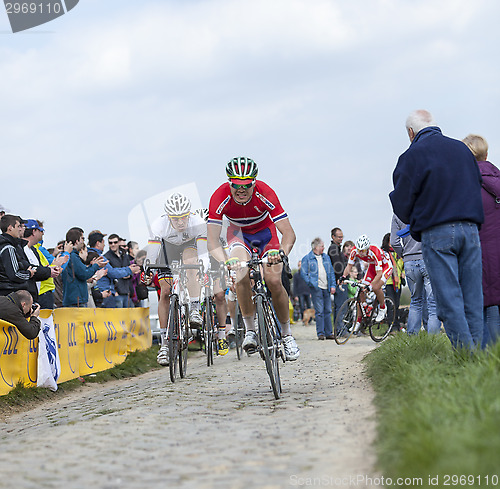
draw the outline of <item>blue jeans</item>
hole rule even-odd
[[[431,280],[434,296],[436,300],[438,318],[442,320],[449,339],[454,347],[462,347],[471,349],[481,346],[483,331],[483,313],[482,272],[481,249],[477,225],[471,222],[463,221],[457,221],[432,227],[422,232],[422,247],[423,257]]]
[[[331,301],[329,289],[320,289],[319,287],[313,288],[311,286],[311,294],[315,311],[316,330],[318,335],[329,336],[333,334],[333,331],[331,317]]]
[[[310,294],[303,294],[298,296],[299,302],[299,306],[301,318],[302,318],[305,310],[312,307]]]
[[[337,315],[338,312],[343,304],[348,298],[348,289],[346,284],[343,284],[342,286],[344,290],[341,290],[340,286],[337,285],[336,290],[334,296],[334,319],[336,319]]]
[[[439,333],[441,324],[437,316],[436,310],[436,306],[429,276],[423,259],[413,261],[405,262],[404,266],[407,282],[411,295],[411,300],[408,318],[407,333],[411,335],[419,333],[422,324],[424,307],[426,304],[428,313],[427,330],[429,334],[435,334]]]
[[[103,299],[102,307],[105,308],[115,308],[117,307],[116,298],[113,294]]]
[[[500,315],[499,306],[489,306],[484,308],[484,321],[483,340],[482,344],[483,348],[489,344],[494,344],[499,340],[500,336]]]
[[[117,308],[128,308],[129,306],[129,296],[127,295],[117,295],[119,296],[115,296],[116,309]]]

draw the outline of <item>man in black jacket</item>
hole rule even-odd
[[[37,281],[44,280],[51,276],[51,271],[49,267],[35,266],[30,263],[25,253],[24,248],[28,242],[21,238],[24,236],[24,221],[18,216],[7,214],[0,219],[0,228],[3,232],[0,236],[0,296],[8,295],[10,292],[18,290],[28,290],[36,302],[38,295]]]
[[[342,230],[336,226],[331,232],[331,236],[332,240],[327,253],[330,258],[334,271],[337,284],[339,279],[342,275],[347,264],[347,258],[342,251],[342,242],[344,238]],[[334,296],[334,319],[336,316],[337,312],[348,297],[347,294],[347,287],[344,286],[344,290],[337,286]]]
[[[120,243],[125,241],[116,234],[111,234],[108,238],[109,251],[104,254],[113,268],[122,268],[130,266],[130,257],[125,251],[121,249]],[[130,286],[132,275],[127,276],[127,277],[115,279],[115,289],[118,294],[115,299],[116,303],[116,307],[129,307]]]
[[[14,325],[19,329],[20,333],[28,339],[33,339],[37,337],[40,329],[41,323],[38,317],[41,307],[37,304],[35,309],[32,308],[33,303],[33,299],[30,293],[24,289],[11,293],[6,296],[0,296],[0,319],[8,322]]]
[[[23,237],[24,229],[24,221],[18,216],[7,214],[0,219],[0,228],[2,232],[0,236],[0,295],[5,296],[14,291],[23,289],[27,289],[28,280],[35,274],[35,267],[32,267],[26,258],[22,248],[25,242],[19,238]]]
[[[298,263],[298,270],[293,276],[293,282],[292,289],[295,300],[299,302],[300,314],[301,319],[303,319],[305,309],[312,308],[312,301],[309,287],[302,276],[300,272],[301,264],[301,260]]]

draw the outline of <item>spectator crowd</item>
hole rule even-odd
[[[23,219],[0,205],[0,318],[16,325],[22,334],[29,339],[36,337],[40,326],[39,315],[40,309],[53,309],[57,307],[94,307],[115,308],[140,306],[142,301],[147,298],[147,289],[141,284],[140,276],[146,252],[140,251],[136,242],[127,241],[116,234],[107,235],[98,230],[91,231],[86,244],[83,228],[75,227],[68,230],[64,240],[60,241],[55,248],[46,249],[42,244],[45,230],[43,222],[35,219]],[[104,252],[107,243],[109,250]]]

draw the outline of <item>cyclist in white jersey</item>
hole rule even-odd
[[[205,220],[197,214],[191,212],[191,202],[187,197],[179,193],[173,193],[166,201],[164,206],[166,213],[154,221],[151,226],[152,239],[148,242],[148,258],[152,264],[171,266],[173,261],[181,261],[185,264],[196,264],[202,261],[204,270],[208,270],[209,256],[207,250],[207,228]],[[172,276],[170,269],[159,271],[160,296],[158,304],[158,312],[161,335],[161,345],[158,355],[157,360],[160,365],[168,365],[168,357],[167,334]],[[193,327],[199,327],[202,323],[200,312],[200,293],[201,287],[196,270],[187,270],[188,279],[187,286],[190,298],[190,322]]]

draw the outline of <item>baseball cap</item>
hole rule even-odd
[[[29,219],[24,221],[25,227],[27,229],[37,229],[41,231],[42,232],[44,232],[44,228],[41,227],[35,219]]]

